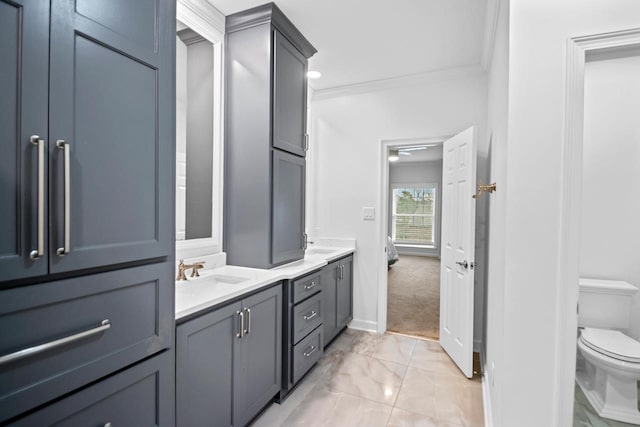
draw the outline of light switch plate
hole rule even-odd
[[[363,220],[374,220],[375,218],[375,208],[373,207],[363,207]]]

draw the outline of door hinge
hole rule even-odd
[[[470,262],[470,267],[471,269],[475,269],[477,266],[477,262],[473,261],[475,262]]]

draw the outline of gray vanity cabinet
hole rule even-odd
[[[353,258],[349,257],[339,261],[337,273],[338,273],[336,297],[336,310],[337,324],[340,329],[345,328],[353,318],[353,285],[352,272]]]
[[[272,2],[246,11],[226,16],[225,126],[224,248],[228,264],[267,269],[300,259],[304,256],[305,240],[304,208],[306,127],[307,59],[317,51]]]
[[[239,330],[239,321],[238,316],[242,309],[242,303],[238,302],[219,309],[178,326],[176,334],[176,388],[177,398],[176,403],[177,425],[184,426],[195,426],[207,424],[216,427],[226,427],[233,426],[233,396],[234,378],[239,378],[241,374],[240,369],[241,364]]]
[[[239,427],[247,424],[270,402],[280,389],[281,379],[282,311],[282,288],[278,285],[178,325],[176,333],[176,355],[177,425],[192,426],[206,425]]]
[[[346,327],[353,317],[353,256],[351,255],[326,265],[322,270],[321,277],[324,308],[325,317],[324,322],[324,338],[323,345],[325,346],[329,343]]]
[[[0,281],[12,280],[170,256],[173,251],[172,225],[173,205],[174,112],[175,2],[162,1],[19,0],[0,2],[0,92],[0,135],[2,183],[0,192]]]

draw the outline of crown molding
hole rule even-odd
[[[314,47],[277,6],[275,3],[272,2],[243,11],[226,16],[226,32],[230,33],[263,24],[270,24],[285,36],[307,59],[314,55],[317,51]]]
[[[434,82],[478,76],[486,76],[485,70],[479,65],[451,68],[420,73],[397,77],[366,82],[357,83],[329,88],[323,89],[315,89],[313,92],[313,101],[359,94],[376,91],[408,87]]]
[[[214,38],[220,41],[224,38],[225,30],[225,16],[207,0],[177,0],[176,17],[190,28],[203,35],[209,39]]]
[[[493,55],[501,4],[503,0],[487,0],[487,8],[485,18],[485,23],[483,45],[481,60],[481,65],[484,70],[489,71]]]

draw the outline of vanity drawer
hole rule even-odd
[[[322,339],[323,327],[318,327],[299,343],[293,347],[293,353],[292,382],[295,384],[300,380],[323,355]]]
[[[167,351],[61,400],[15,422],[10,426],[17,427],[57,425],[85,427],[89,426],[168,426],[174,424],[173,374],[174,360],[171,351]]]
[[[317,327],[322,324],[322,293],[320,292],[301,303],[293,307],[293,322],[292,326],[293,330],[293,340],[294,344],[298,342],[309,334],[313,330]]]
[[[293,281],[293,299],[294,305],[301,301],[313,295],[321,290],[321,280],[320,278],[321,272],[318,272]]]
[[[0,422],[78,388],[173,345],[174,301],[173,263],[162,263],[0,291],[0,406]]]

